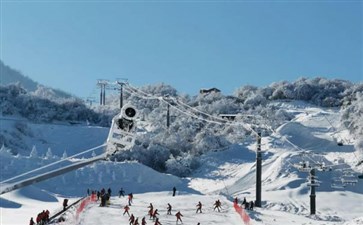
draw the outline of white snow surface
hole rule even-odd
[[[256,189],[255,150],[257,145],[251,141],[232,146],[226,150],[209,153],[201,157],[202,165],[192,176],[185,178],[160,173],[136,162],[119,162],[101,161],[61,176],[5,194],[0,196],[0,225],[13,225],[28,224],[30,219],[46,208],[52,214],[61,211],[63,198],[69,198],[71,203],[84,196],[88,188],[95,190],[111,188],[113,192],[109,207],[99,207],[99,202],[88,205],[77,220],[74,206],[63,215],[67,220],[61,224],[99,225],[106,224],[128,224],[128,216],[122,216],[123,208],[127,203],[126,197],[118,198],[118,190],[123,187],[127,193],[132,192],[135,197],[130,211],[141,221],[142,217],[147,215],[147,207],[151,202],[159,211],[161,224],[175,224],[176,219],[174,215],[179,210],[183,215],[183,225],[202,224],[226,224],[230,225],[245,224],[233,208],[233,198],[254,200]],[[301,224],[334,225],[332,224],[357,225],[363,224],[363,181],[337,189],[331,188],[332,180],[343,176],[343,170],[349,170],[355,177],[363,171],[362,165],[358,166],[354,153],[353,140],[345,130],[339,130],[339,112],[335,110],[318,108],[300,103],[298,104],[282,103],[278,106],[294,113],[296,119],[279,127],[274,135],[262,137],[263,162],[262,179],[262,208],[257,208],[253,211],[247,211],[251,219],[250,224],[282,225]],[[72,126],[40,125],[28,125],[33,130],[48,132],[43,137],[53,144],[59,155],[65,148],[69,156],[91,147],[90,143],[96,145],[104,142],[106,130],[98,128],[102,134],[98,137],[94,134],[95,128],[89,127],[89,137],[85,132]],[[316,215],[310,215],[309,187],[306,182],[309,173],[299,171],[295,165],[306,160],[313,162],[323,162],[331,167],[332,171],[316,171],[320,186],[316,190]],[[33,159],[0,155],[4,177],[9,178],[23,172],[20,165],[27,165],[27,170],[37,168],[37,163]],[[218,198],[222,203],[222,212],[213,211],[213,204]],[[195,214],[197,201],[203,202],[203,214]],[[173,215],[166,215],[166,206],[169,202],[173,207]],[[171,197],[171,191],[173,186],[177,187],[177,196]],[[336,141],[344,141],[344,146],[338,146]],[[147,224],[154,224],[147,217]],[[311,152],[303,155],[302,152]]]

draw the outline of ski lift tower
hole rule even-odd
[[[128,79],[126,78],[118,78],[117,77],[116,82],[120,87],[118,90],[120,91],[120,109],[122,109],[123,105],[123,85],[127,84]]]
[[[257,135],[257,142],[256,161],[256,199],[255,206],[257,207],[261,207],[261,192],[262,174],[262,161],[261,142],[261,132],[258,132]]]

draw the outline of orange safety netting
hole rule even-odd
[[[250,218],[249,216],[243,208],[236,203],[234,203],[234,207],[236,212],[239,214],[243,221],[245,225],[250,225]]]
[[[96,194],[91,194],[93,195],[89,196],[83,200],[82,201],[77,209],[76,213],[76,217],[78,220],[79,215],[89,203],[94,202],[95,202],[97,197],[96,198]]]

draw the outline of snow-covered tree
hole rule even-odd
[[[53,154],[50,147],[49,147],[46,153],[45,158],[48,159],[49,159],[53,158]]]
[[[35,145],[33,145],[32,149],[29,156],[31,157],[29,158],[37,158],[38,156],[38,152]]]
[[[66,150],[65,150],[62,155],[62,159],[64,159],[68,157]]]

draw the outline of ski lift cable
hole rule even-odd
[[[205,122],[214,123],[221,125],[223,123],[208,120],[203,118],[201,118],[194,114],[190,113],[186,111],[184,111],[177,107],[171,104],[165,100],[161,97],[149,97],[143,96],[135,91],[131,90],[127,90],[131,93],[134,94],[139,97],[143,99],[150,100],[150,99],[157,100],[164,102],[181,113],[187,115],[189,117],[193,117],[193,118],[205,121]]]
[[[7,182],[18,178],[29,174],[40,170],[57,164],[70,159],[84,154],[89,152],[100,148],[106,146],[106,144],[102,144],[102,145],[97,146],[79,153],[60,160],[46,165],[35,169],[24,173],[8,179],[1,182],[1,183],[5,183]]]
[[[214,116],[210,114],[204,112],[193,107],[192,107],[178,99],[173,97],[170,98],[175,99],[176,102],[192,110],[202,114],[208,116],[217,120],[219,120],[223,122],[228,122],[228,121],[222,118]]]
[[[136,91],[127,87],[128,86],[125,86],[124,91],[129,92],[127,93],[133,94],[140,98],[148,100],[157,100],[159,99],[155,97],[145,96],[140,94]]]
[[[301,152],[308,151],[307,149],[303,149],[298,146],[294,144],[285,137],[283,136],[281,136],[282,141],[283,141],[288,143],[296,149]],[[309,156],[306,153],[306,157],[313,161],[316,165],[317,163],[317,162]],[[273,128],[269,127],[269,128],[273,133],[278,134]]]
[[[223,123],[227,122],[229,122],[221,118],[216,117],[207,113],[203,112],[188,105],[182,102],[176,98],[172,97],[169,96],[168,98],[172,100],[173,100],[174,103],[180,106],[182,106],[188,108],[192,110],[200,113],[207,116],[218,120],[223,121]],[[128,86],[134,90],[134,94],[136,92],[141,92],[143,95],[150,96],[150,94],[148,94],[134,87],[132,87],[129,83]],[[151,97],[148,98],[150,98],[162,100],[168,104],[170,105],[172,105],[163,98],[165,97],[160,97],[155,96]],[[161,98],[163,99],[160,99]]]
[[[162,101],[169,105],[173,108],[182,113],[190,117],[192,117],[196,119],[202,120],[206,122],[222,125],[226,124],[224,123],[223,123],[206,119],[194,114],[189,111],[185,111],[177,107],[172,104],[171,104],[162,97],[149,97],[143,96],[135,91],[131,90],[131,94],[132,93],[144,99],[154,99]]]
[[[204,118],[202,118],[198,115],[195,115],[194,112],[190,112],[190,110],[187,111],[189,111],[187,115],[206,122],[213,123],[221,125],[229,124],[233,126],[238,125],[238,126],[242,125],[247,130],[249,130],[258,135],[258,131],[257,133],[250,125],[242,123],[228,123],[228,121],[222,120],[224,121],[223,123],[216,121],[209,120]],[[142,91],[137,89],[138,88],[132,87],[129,83],[125,84],[130,88],[132,89],[133,93],[139,96],[140,97],[148,99],[157,99],[161,100],[165,102],[174,108],[183,113],[186,114],[185,111],[181,110],[175,106],[174,106],[161,97],[151,96],[150,98],[150,95]],[[203,112],[203,114],[204,114],[210,117],[215,117],[211,115]],[[141,92],[142,94],[148,96],[146,97],[136,93],[137,92]],[[180,106],[181,104],[178,102],[175,103]]]
[[[204,112],[188,105],[183,102],[180,100],[174,97],[168,96],[167,98],[171,99],[176,104],[180,106],[182,106],[190,109],[204,115],[209,117],[223,122],[223,123],[227,123],[228,121],[222,118],[217,117],[210,114]],[[127,84],[128,86],[138,92],[140,92],[145,95],[148,96],[150,96],[150,94],[148,94],[134,87],[129,84]],[[163,97],[162,97],[152,96],[156,99],[165,98]],[[164,101],[166,100],[164,99],[163,99]],[[169,105],[171,104],[169,103],[168,103]]]

